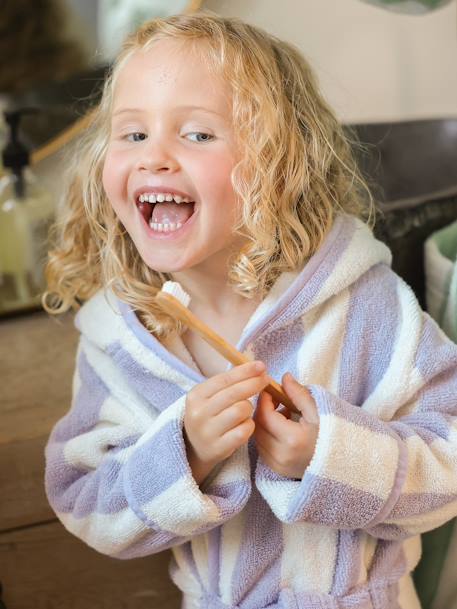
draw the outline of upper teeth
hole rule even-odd
[[[173,201],[179,204],[183,202],[186,203],[193,202],[189,197],[183,197],[169,193],[165,193],[155,194],[144,193],[139,196],[139,202],[147,202],[151,203],[162,202],[166,201],[169,202]]]

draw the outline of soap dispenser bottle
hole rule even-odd
[[[0,314],[30,308],[37,308],[40,303],[40,295],[44,288],[44,268],[47,252],[47,241],[49,228],[54,219],[55,207],[52,196],[40,185],[29,167],[29,154],[27,149],[19,139],[18,132],[20,119],[25,110],[5,111],[5,120],[9,128],[9,134],[2,156],[5,173],[0,178]]]

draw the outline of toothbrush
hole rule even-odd
[[[193,330],[204,340],[233,365],[238,365],[247,363],[251,360],[236,349],[229,343],[193,314],[188,308],[190,297],[177,282],[168,281],[163,284],[162,289],[156,296],[155,300],[162,309],[167,312]],[[281,385],[272,379],[270,384],[266,386],[264,390],[270,394],[274,399],[282,404],[292,411],[301,414],[284,391]]]

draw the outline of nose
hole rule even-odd
[[[173,173],[179,169],[179,163],[171,146],[162,141],[159,141],[158,138],[151,138],[145,141],[145,145],[140,147],[141,149],[138,160],[138,170],[155,173]]]

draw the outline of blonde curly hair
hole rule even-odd
[[[49,255],[47,270],[48,291],[43,296],[43,305],[49,313],[60,313],[78,306],[101,288],[110,287],[119,298],[131,305],[149,331],[161,338],[173,331],[182,332],[180,324],[162,311],[153,301],[165,280],[172,279],[168,274],[154,271],[143,262],[130,237],[116,216],[102,188],[102,169],[110,133],[110,118],[115,84],[119,73],[130,56],[140,49],[145,50],[158,39],[175,39],[187,44],[228,83],[232,91],[232,123],[242,154],[231,175],[234,191],[242,204],[242,216],[234,230],[244,238],[244,247],[229,261],[228,278],[233,290],[247,298],[265,295],[281,272],[298,270],[319,247],[332,225],[336,213],[352,214],[371,222],[373,207],[371,195],[357,168],[347,136],[321,95],[309,64],[294,46],[237,19],[201,12],[151,20],[127,39],[105,83],[101,101],[96,110],[93,124],[77,150],[65,196],[64,215],[54,229],[56,243]]]

